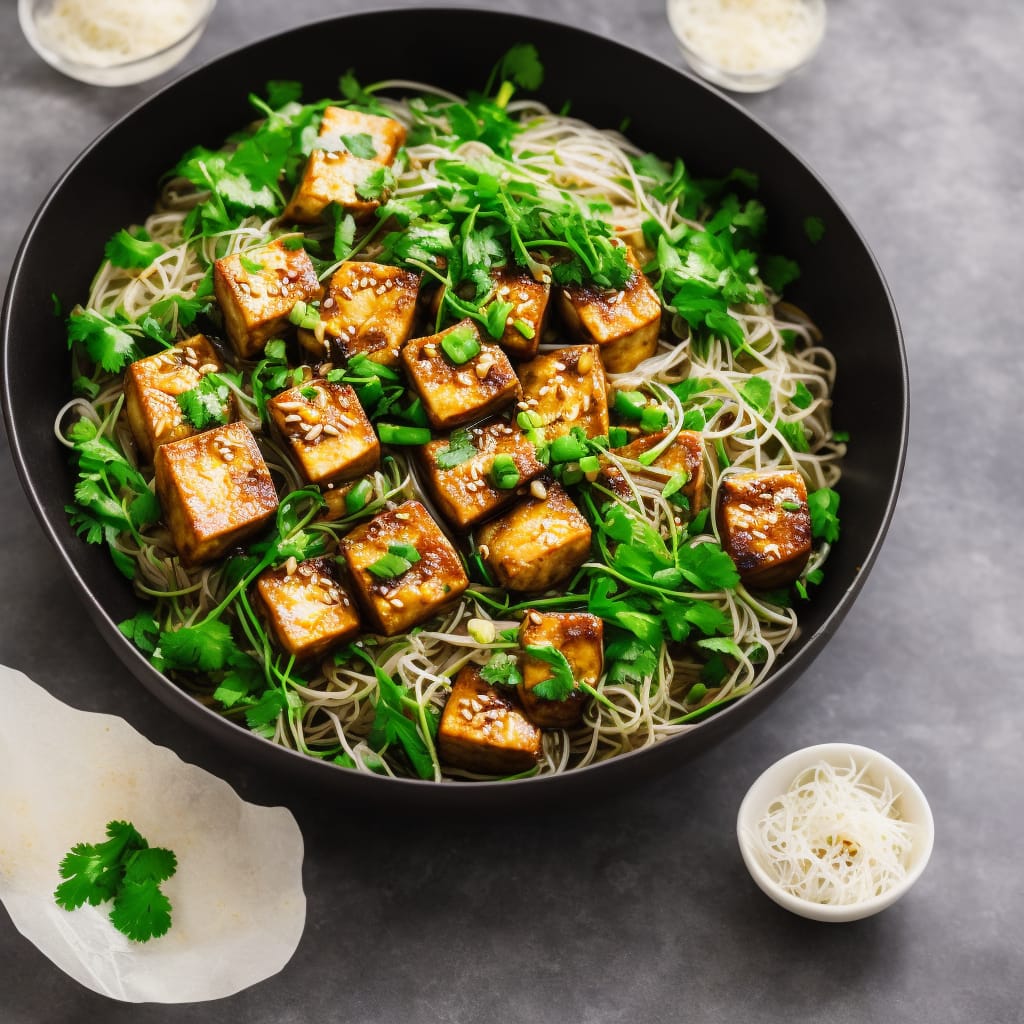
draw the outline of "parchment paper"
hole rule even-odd
[[[278,973],[293,955],[305,925],[305,899],[301,882],[303,843],[296,821],[287,809],[256,806],[241,799],[227,783],[146,739],[121,718],[75,710],[57,700],[23,674],[0,665],[0,897],[19,931],[66,973],[94,991],[123,1001],[188,1002],[221,998]],[[58,864],[74,843],[103,841],[108,820],[130,820],[151,845],[170,848],[177,854],[178,872],[161,886],[172,903],[172,927],[166,935],[142,944],[129,941],[108,922],[109,904],[66,912],[52,900],[60,880]]]

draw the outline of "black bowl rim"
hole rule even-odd
[[[110,124],[83,149],[52,186],[32,218],[12,265],[0,321],[2,401],[10,447],[18,476],[34,512],[87,609],[120,660],[160,700],[187,720],[214,734],[235,730],[239,745],[249,746],[254,759],[279,762],[291,777],[329,786],[338,769],[287,747],[279,747],[197,701],[153,667],[120,631],[79,571],[57,533],[38,493],[11,409],[9,361],[10,319],[25,259],[45,213],[80,165],[112,134],[158,98],[223,61],[299,33],[326,29],[358,20],[402,15],[484,17],[515,24],[525,32],[531,24],[571,32],[655,64],[713,95],[783,148],[812,178],[833,203],[864,251],[885,296],[897,343],[901,399],[900,432],[893,477],[878,528],[856,574],[817,629],[803,640],[800,649],[751,693],[694,724],[690,730],[654,744],[567,772],[518,779],[474,782],[424,780],[345,771],[350,785],[366,787],[356,800],[382,795],[385,789],[412,807],[424,796],[457,805],[465,801],[478,804],[488,793],[534,797],[537,787],[543,787],[545,801],[581,791],[585,779],[598,771],[610,785],[640,759],[669,763],[671,750],[697,732],[728,734],[757,715],[763,706],[786,691],[813,661],[849,611],[881,549],[893,515],[905,467],[909,430],[909,372],[904,336],[890,288],[875,255],[857,225],[825,181],[786,139],[719,89],[662,58],[593,32],[552,18],[462,6],[435,6],[427,8],[382,7],[367,11],[333,15],[290,29],[269,34],[209,59],[174,78]]]

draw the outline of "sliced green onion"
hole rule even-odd
[[[568,434],[555,438],[551,443],[550,448],[551,460],[555,463],[560,463],[577,461],[587,454],[587,448],[574,435]]]
[[[618,413],[628,419],[637,420],[641,419],[648,400],[646,396],[640,392],[632,391],[617,391],[615,395],[614,406]]]
[[[392,579],[403,574],[412,567],[412,562],[405,558],[390,552],[366,567],[368,572],[381,579]]]
[[[532,325],[521,319],[515,319],[512,326],[524,337],[529,340],[533,339],[535,335],[535,331]]]
[[[368,480],[364,479],[358,482],[353,488],[346,493],[345,498],[345,503],[346,511],[350,514],[357,513],[365,507],[371,498],[373,489],[371,484]]]
[[[290,312],[288,318],[291,323],[303,329],[312,330],[316,327],[320,320],[319,312],[316,307],[301,300],[295,303]]]
[[[384,444],[409,446],[414,445],[423,445],[429,443],[432,437],[430,429],[425,427],[410,426],[386,423],[379,423],[377,427],[380,441]]]
[[[517,416],[517,423],[520,428],[524,430],[536,429],[542,425],[540,418],[537,414],[530,411],[522,411]]]
[[[388,553],[402,558],[413,564],[419,561],[421,556],[415,546],[405,543],[394,543],[388,545]]]
[[[629,435],[627,429],[620,427],[610,427],[608,437],[609,443],[609,447],[614,449],[625,446],[629,441]]]
[[[481,346],[474,328],[465,325],[455,327],[441,337],[441,348],[453,363],[461,365],[467,362],[480,353]]]
[[[668,423],[668,413],[664,408],[655,406],[653,407],[649,406],[643,409],[640,418],[641,429],[647,432],[654,432],[664,429]]]
[[[521,477],[512,455],[501,453],[496,455],[493,461],[489,475],[491,483],[498,489],[511,490],[520,483]]]
[[[599,472],[601,467],[599,458],[594,455],[587,455],[579,459],[579,469],[585,474],[594,473]]]

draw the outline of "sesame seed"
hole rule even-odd
[[[470,699],[470,704],[474,711],[479,712],[483,710],[483,705],[475,698]]]
[[[337,427],[332,424],[323,424],[323,432],[330,436],[340,436],[340,432]]]
[[[524,411],[530,407],[526,401],[521,401],[515,404],[517,408]]]
[[[478,548],[479,553],[482,558],[488,558],[490,554],[489,546],[485,544],[481,544]]]
[[[285,566],[285,571],[287,576],[291,576],[295,574],[298,566],[297,560],[294,556],[290,556],[287,560]]]
[[[591,404],[591,397],[589,393],[584,395],[582,401],[582,407],[584,412],[588,412],[590,408]]]
[[[525,291],[521,291],[517,294],[520,301],[525,301],[529,299],[529,293]]]
[[[347,285],[342,287],[341,292],[344,297],[352,301],[353,295],[350,288]]]
[[[291,413],[286,415],[284,421],[286,423],[294,423],[302,421],[302,417],[297,413]]]
[[[560,361],[555,361],[553,365],[556,371],[563,372],[567,369],[566,364]]]
[[[437,355],[437,349],[435,345],[427,343],[429,344],[424,345],[423,350],[424,354],[431,358],[435,358]]]
[[[550,389],[548,385],[543,385],[538,391],[538,396],[542,397],[549,393]]]
[[[201,374],[205,374],[218,371],[218,367],[217,364],[211,363],[206,363],[199,367],[197,371]]]
[[[346,414],[339,414],[338,420],[345,426],[350,428],[356,426],[356,421]]]
[[[545,500],[547,496],[547,490],[544,484],[539,480],[533,480],[530,485],[530,492],[532,496],[538,500]]]
[[[529,611],[528,618],[531,623],[535,625],[540,625],[542,622],[542,617],[539,612],[533,611]]]
[[[278,409],[285,412],[295,412],[305,408],[305,403],[298,401],[286,401],[284,402],[277,402],[275,403]]]
[[[313,441],[323,432],[323,425],[318,423],[311,426],[305,435],[305,441]]]
[[[494,364],[493,362],[482,362],[477,363],[474,369],[477,377],[481,379],[485,378],[492,368]]]
[[[389,604],[396,609],[400,609],[404,608],[404,602],[400,598],[394,597],[389,600]]]
[[[460,713],[463,718],[468,721],[472,721],[473,715],[470,711],[465,708],[461,708]]]
[[[405,521],[410,518],[409,513],[403,512],[395,512],[394,517],[399,520]]]
[[[593,355],[588,351],[584,351],[579,357],[577,363],[577,371],[581,376],[589,373],[593,366]]]

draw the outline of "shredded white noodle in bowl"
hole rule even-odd
[[[830,743],[798,750],[770,766],[753,784],[739,807],[737,833],[742,857],[756,884],[776,903],[798,915],[825,922],[853,921],[876,914],[901,898],[919,878],[929,860],[934,841],[934,823],[929,804],[919,786],[907,772],[879,752],[854,744]]]
[[[523,613],[475,579],[473,593],[412,635],[376,644],[372,666],[342,659],[289,682],[289,710],[251,734],[244,705],[225,710],[212,691],[218,682],[174,671],[170,679],[113,627],[127,615],[154,609],[164,630],[198,619],[224,599],[226,582],[217,565],[184,570],[159,525],[120,536],[112,546],[117,565],[135,564],[139,604],[102,549],[87,550],[61,513],[71,489],[64,447],[44,452],[45,480],[25,429],[12,429],[12,447],[22,479],[109,640],[143,684],[189,721],[244,756],[349,794],[394,793],[393,799],[475,803],[493,791],[502,802],[569,793],[596,769],[609,784],[651,773],[701,751],[769,704],[813,659],[860,589],[861,571],[872,564],[891,514],[893,474],[902,463],[898,386],[895,417],[883,414],[882,464],[857,444],[866,419],[855,400],[862,354],[880,349],[887,382],[902,350],[881,279],[855,229],[810,170],[744,114],[668,67],[587,33],[530,19],[465,11],[445,22],[463,40],[479,30],[488,38],[532,39],[548,60],[572,39],[575,64],[591,52],[624,71],[643,72],[688,109],[688,132],[671,130],[628,97],[601,92],[596,66],[553,63],[543,94],[557,106],[568,96],[602,128],[579,129],[583,118],[547,110],[517,94],[509,108],[527,114],[536,154],[546,133],[588,173],[613,184],[614,229],[634,247],[643,241],[636,224],[683,225],[678,207],[653,201],[649,164],[613,174],[638,148],[623,141],[633,134],[662,157],[692,157],[694,170],[724,175],[734,163],[761,171],[771,222],[770,242],[800,260],[806,275],[792,296],[823,317],[824,340],[801,312],[776,302],[777,294],[730,308],[755,373],[766,382],[772,399],[729,420],[723,409],[744,385],[731,345],[694,345],[685,319],[664,317],[663,335],[680,343],[663,345],[646,366],[621,378],[630,389],[641,375],[658,388],[672,430],[697,404],[707,411],[707,500],[733,467],[798,464],[810,487],[835,480],[840,458],[860,471],[838,487],[857,515],[850,543],[816,544],[810,572],[828,555],[821,592],[786,609],[746,586],[686,593],[713,617],[722,617],[721,638],[738,637],[737,650],[719,661],[725,673],[698,686],[703,661],[691,644],[666,644],[641,683],[603,678],[580,726],[546,732],[541,760],[529,779],[502,777],[501,787],[418,784],[399,748],[385,750],[369,736],[379,695],[374,669],[388,673],[417,707],[420,726],[446,703],[453,674],[463,664],[485,665]],[[309,55],[318,57],[304,99],[339,95],[329,39],[344,32],[349,54],[385,29],[410,42],[407,78],[433,78],[463,86],[484,78],[493,58],[484,52],[469,70],[456,71],[459,43],[447,35],[429,60],[412,44],[427,23],[433,32],[439,13],[416,10],[395,19],[369,15],[310,26],[247,48],[189,76],[105,134],[55,192],[11,278],[19,294],[12,308],[21,335],[35,327],[25,286],[28,275],[59,294],[65,314],[76,303],[122,304],[126,316],[137,317],[168,296],[187,298],[203,277],[204,263],[174,241],[196,199],[181,182],[165,181],[160,208],[146,221],[147,187],[195,142],[214,146],[246,118],[242,95],[262,82],[258,68],[273,65],[275,53],[293,56],[274,68],[284,78],[302,78]],[[152,130],[157,114],[182,103],[197,114],[193,122],[158,136],[164,143],[133,168],[113,160],[112,195],[135,195],[132,205],[110,201],[109,210],[126,210],[118,224],[95,211],[79,253],[94,254],[117,227],[144,227],[162,255],[134,276],[105,266],[89,296],[85,287],[95,254],[49,272],[41,247],[98,163]],[[95,394],[76,399],[60,419],[61,436],[78,416],[131,453],[113,377]],[[393,503],[419,491],[418,468],[396,448],[371,482],[374,502]],[[675,513],[647,472],[610,452],[654,526],[672,533]],[[280,228],[272,214],[255,216],[202,244],[222,251],[255,247]],[[398,175],[404,195],[430,195],[436,161],[428,139],[412,146],[423,159]],[[798,392],[805,401],[798,411],[785,404],[785,420],[799,422],[808,449],[784,451],[788,438],[773,436],[773,403]],[[835,362],[824,348],[837,340],[842,426],[851,428],[853,456],[846,456],[845,438],[829,435]],[[282,494],[298,483],[286,455],[264,436],[261,449]],[[814,211],[829,219],[829,239],[812,252],[801,232],[801,217]],[[31,363],[35,379],[46,379],[32,350],[14,346],[8,317],[5,369]],[[32,420],[32,406],[15,387],[4,387],[10,424]],[[674,392],[696,366],[714,388],[695,402]],[[362,82],[395,66],[379,54],[352,62]],[[844,315],[864,295],[874,332],[858,344],[859,318]],[[787,391],[783,356],[808,361],[797,370],[802,391]],[[411,89],[396,88],[374,94],[397,112]],[[687,542],[712,545],[717,541],[713,517]],[[70,397],[66,383],[46,399],[47,419]],[[243,388],[236,398],[243,423],[257,425]],[[471,778],[462,772],[437,770],[430,781]],[[177,339],[196,329],[219,334],[205,322],[175,331]],[[492,643],[472,620],[487,622],[497,635]],[[224,101],[205,112],[206,97],[215,93]],[[468,143],[460,155],[479,154],[479,143]],[[585,572],[599,572],[599,551]],[[373,782],[394,775],[394,786]]]

